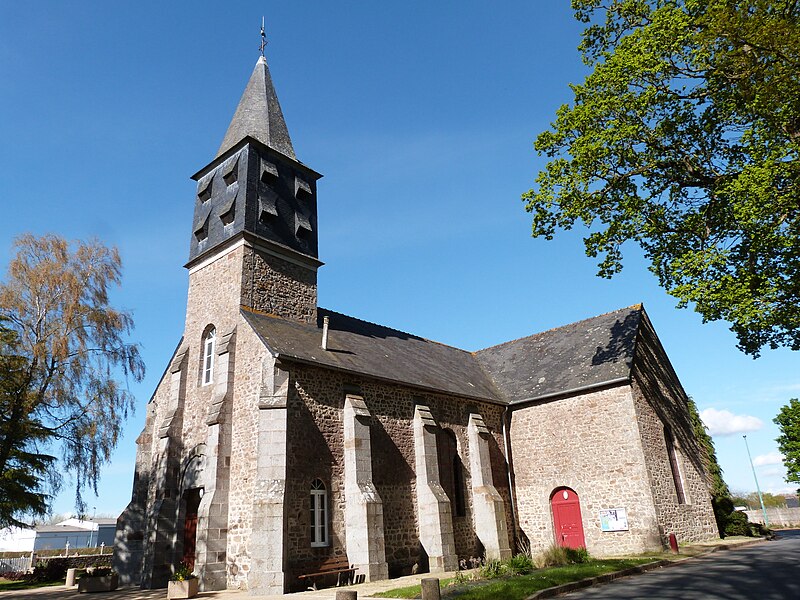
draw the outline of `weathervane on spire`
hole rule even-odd
[[[265,48],[267,44],[266,36],[265,31],[265,23],[263,15],[262,17],[262,23],[260,32],[261,38],[260,48],[261,56],[264,57],[265,55]]]

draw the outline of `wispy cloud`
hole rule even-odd
[[[736,415],[726,410],[719,410],[712,408],[704,409],[700,414],[701,418],[708,428],[710,435],[727,436],[742,433],[746,433],[759,430],[763,426],[763,422],[759,418],[749,415]]]
[[[756,456],[753,460],[754,466],[777,465],[782,464],[784,456],[777,452],[772,451],[766,454]]]

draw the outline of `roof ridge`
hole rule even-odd
[[[575,325],[578,325],[582,323],[628,309],[633,310],[643,311],[644,307],[642,302],[620,308],[596,315],[555,327],[550,328],[536,333],[506,341],[501,343],[477,350],[473,354],[478,354],[483,351],[501,347],[510,344],[516,343],[523,340],[539,336]]]

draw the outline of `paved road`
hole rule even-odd
[[[780,600],[800,598],[800,529],[779,533],[776,540],[736,550],[719,551],[701,558],[693,559],[679,565],[653,571],[561,596],[561,598],[573,600],[630,599],[727,599]]]

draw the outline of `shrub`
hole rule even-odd
[[[555,545],[552,545],[546,550],[535,557],[533,561],[535,567],[540,569],[548,567],[563,566],[569,564],[576,564],[588,562],[590,560],[590,556],[585,548],[574,549]]]
[[[583,547],[575,549],[573,548],[565,548],[567,558],[569,563],[576,564],[580,564],[584,563],[589,562],[590,558],[588,551]]]
[[[67,570],[69,563],[66,558],[54,558],[37,563],[28,579],[29,581],[43,583],[59,581],[65,579]]]
[[[521,553],[509,558],[506,562],[506,566],[508,571],[516,575],[523,575],[531,573],[534,569],[533,563],[530,557],[527,554]]]
[[[82,577],[102,577],[106,576],[111,575],[113,571],[112,571],[111,567],[88,567]]]
[[[196,577],[193,573],[191,568],[184,562],[181,562],[179,566],[175,570],[169,580],[176,581],[183,581],[188,579],[192,579]]]
[[[561,546],[551,545],[550,547],[536,556],[533,562],[538,569],[557,566],[562,566],[569,563],[565,548]]]
[[[724,536],[748,536],[752,535],[749,525],[747,515],[739,511],[735,511],[729,515],[725,524]]]
[[[0,579],[4,579],[10,581],[18,581],[26,579],[27,573],[24,571],[7,571],[5,572],[0,572]]]
[[[485,565],[480,568],[480,574],[482,578],[489,579],[493,579],[502,576],[504,573],[505,569],[502,563],[498,560],[488,560]]]

